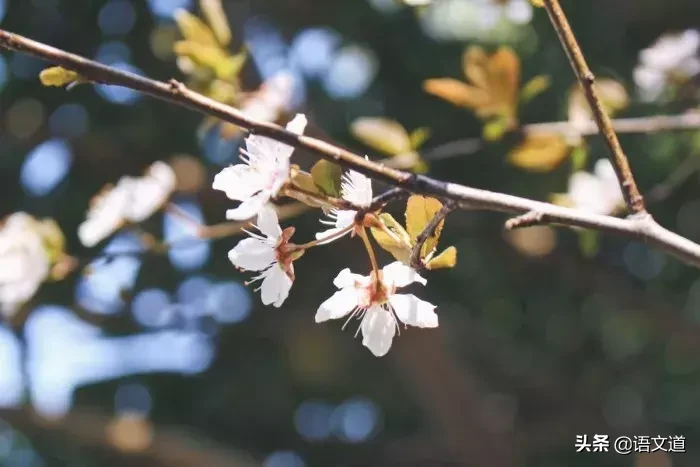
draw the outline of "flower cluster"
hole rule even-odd
[[[87,219],[79,226],[78,233],[79,239],[85,246],[92,247],[112,234],[128,222],[135,223],[143,221],[152,215],[165,204],[175,187],[176,181],[175,173],[169,165],[163,162],[156,162],[148,168],[144,176],[140,177],[123,176],[115,186],[107,186],[95,197],[87,214]]]
[[[293,178],[290,160],[294,149],[290,146],[258,135],[251,135],[246,138],[243,163],[223,169],[215,178],[213,187],[225,193],[231,199],[242,202],[237,208],[227,211],[227,219],[242,220],[258,216],[253,230],[246,231],[249,237],[239,242],[229,253],[230,262],[237,268],[258,273],[249,283],[259,282],[262,304],[280,307],[288,297],[295,278],[294,263],[309,248],[330,243],[348,235],[362,238],[373,268],[368,276],[354,274],[348,269],[341,270],[334,282],[339,291],[321,304],[316,314],[316,323],[344,317],[362,319],[358,332],[362,332],[364,345],[377,357],[387,354],[400,323],[420,327],[437,327],[438,319],[434,306],[409,294],[398,294],[396,290],[416,282],[425,285],[426,280],[410,267],[397,260],[380,270],[365,228],[379,226],[381,221],[376,212],[370,212],[373,196],[371,179],[351,169],[338,179],[340,199],[329,195],[311,182],[303,188],[297,185],[303,178],[300,174],[314,177],[295,168]],[[271,201],[284,194],[294,196],[295,190],[303,194],[302,199],[314,199],[318,204],[329,203],[328,219],[320,221],[331,227],[316,234],[316,240],[299,245],[290,242],[295,230],[292,226],[283,230]],[[287,126],[288,130],[299,134],[303,132],[306,122],[304,115],[297,115]],[[332,191],[334,183],[318,183]],[[324,166],[324,175],[333,170]],[[322,170],[311,170],[318,175]]]
[[[564,196],[563,202],[577,209],[596,214],[608,215],[613,214],[623,208],[625,204],[623,195],[613,167],[608,159],[600,159],[595,164],[593,173],[578,171],[572,174],[568,183],[568,191]]]
[[[691,78],[700,73],[700,32],[696,30],[687,30],[680,33],[664,35],[648,48],[641,51],[639,57],[639,63],[634,70],[634,80],[644,100],[651,101],[658,99],[671,85],[684,83]]]
[[[13,316],[20,306],[31,298],[50,274],[52,264],[62,253],[64,240],[60,231],[54,222],[49,220],[40,221],[23,212],[17,212],[7,217],[0,226],[0,285],[0,313],[7,317]]]

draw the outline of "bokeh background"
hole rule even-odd
[[[349,240],[310,251],[297,264],[297,282],[282,309],[262,307],[226,258],[237,238],[197,242],[164,254],[128,256],[92,264],[90,275],[75,273],[62,281],[44,285],[22,315],[0,327],[0,465],[7,466],[422,466],[694,466],[700,462],[700,287],[697,272],[639,243],[603,237],[596,252],[582,250],[576,232],[542,229],[512,237],[504,235],[502,214],[457,212],[448,219],[442,242],[460,249],[457,268],[433,273],[421,296],[438,306],[441,326],[435,330],[404,329],[386,358],[376,359],[339,323],[314,324],[315,309],[333,290],[332,279],[341,268],[366,269],[360,244]],[[427,125],[433,133],[425,148],[481,134],[481,123],[470,113],[423,93],[422,80],[438,76],[460,77],[460,57],[465,44],[511,45],[523,61],[523,75],[549,74],[553,86],[521,116],[527,122],[566,120],[566,97],[574,76],[545,14],[520,2],[505,13],[483,0],[443,0],[442,7],[420,12],[389,0],[223,0],[234,36],[233,50],[245,42],[252,56],[242,74],[243,88],[252,89],[281,69],[296,76],[294,107],[310,117],[310,133],[377,156],[350,136],[349,124],[360,116],[386,116],[411,129]],[[70,253],[80,258],[139,248],[142,236],[127,229],[93,250],[81,246],[75,233],[92,198],[104,184],[140,172],[156,159],[170,161],[182,183],[172,201],[206,224],[220,223],[232,202],[210,188],[213,175],[236,158],[237,143],[200,130],[201,116],[118,88],[79,86],[69,91],[42,87],[37,76],[46,64],[21,54],[3,52],[0,61],[0,217],[18,210],[55,219],[66,234]],[[161,79],[182,77],[170,50],[177,33],[172,17],[175,8],[197,9],[193,0],[5,0],[0,3],[1,27],[100,61]],[[700,26],[700,3],[694,0],[563,0],[593,71],[622,81],[633,95],[632,71],[640,51],[665,32]],[[529,174],[505,164],[506,142],[431,163],[430,175],[470,185],[542,199],[567,189],[568,163],[548,174]],[[683,162],[700,156],[700,133],[679,132],[622,136],[643,193],[666,181]],[[575,452],[575,436],[584,434],[686,436],[686,454],[623,455]],[[700,241],[700,178],[694,172],[649,210],[667,227]],[[623,115],[638,116],[677,112],[698,104],[691,97],[662,105],[633,102]],[[169,215],[158,214],[139,227],[168,241],[183,234],[183,225]],[[318,230],[318,212],[287,221],[305,239]],[[604,147],[597,138],[589,138],[591,160],[604,157]]]

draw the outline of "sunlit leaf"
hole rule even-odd
[[[186,10],[180,9],[176,11],[174,16],[181,33],[185,40],[199,44],[203,46],[218,47],[220,45],[211,29],[202,21],[197,17]]]
[[[539,8],[544,7],[544,0],[529,0],[530,3],[534,6]]]
[[[495,114],[514,117],[516,112],[520,79],[520,62],[518,57],[510,48],[504,47],[500,47],[496,53],[492,55],[488,61],[487,67],[489,78],[489,85]]]
[[[570,149],[566,142],[561,136],[552,134],[534,134],[527,135],[521,144],[510,151],[508,157],[508,161],[512,164],[523,169],[535,172],[545,172],[553,170],[556,167],[566,158],[569,153]]]
[[[448,101],[455,105],[468,108],[474,111],[479,118],[484,119],[499,117],[514,121],[516,117],[520,77],[520,61],[518,57],[510,48],[502,47],[489,56],[481,47],[473,46],[465,50],[463,54],[463,70],[467,83],[451,78],[440,78],[426,80],[423,85],[425,91]]]
[[[41,83],[45,86],[50,86],[61,87],[81,83],[86,81],[77,73],[59,66],[54,66],[41,71],[39,76]]]
[[[311,168],[311,174],[314,184],[324,193],[329,196],[338,197],[340,194],[342,171],[340,166],[325,160],[320,160]]]
[[[521,91],[520,99],[522,103],[527,103],[529,102],[549,88],[551,83],[550,78],[546,75],[538,75],[527,82],[523,87]]]
[[[446,268],[452,268],[456,265],[457,261],[457,250],[455,246],[450,246],[439,254],[426,263],[426,269],[432,270]]]
[[[204,16],[209,24],[214,35],[219,43],[220,44],[225,47],[231,42],[231,31],[229,26],[229,22],[222,7],[222,0],[200,0],[200,7]]]
[[[416,150],[420,148],[431,136],[431,130],[427,127],[422,127],[414,129],[409,136],[410,145],[411,149]]]
[[[477,87],[469,85],[461,81],[451,78],[427,79],[423,84],[424,90],[428,93],[443,99],[457,106],[476,110],[483,107],[489,103],[489,96],[487,92]]]
[[[417,195],[413,195],[408,199],[405,213],[407,230],[412,242],[415,243],[417,238],[440,210],[443,204],[438,200],[434,198]],[[444,223],[444,218],[438,225],[431,236],[428,237],[421,250],[421,258],[424,258],[436,248]]]
[[[389,213],[382,213],[379,217],[386,229],[384,230],[375,227],[371,228],[372,235],[380,246],[389,253],[396,259],[407,264],[409,263],[412,251],[411,240],[409,235],[403,227]]]
[[[352,124],[350,128],[353,135],[365,144],[375,149],[390,155],[394,155],[411,151],[412,147],[408,133],[402,125],[395,121],[379,117],[364,117],[356,119]]]

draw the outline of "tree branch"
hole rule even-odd
[[[644,201],[638,189],[629,165],[628,159],[623,150],[613,126],[610,118],[605,111],[595,85],[595,76],[589,68],[564,12],[561,7],[558,0],[544,0],[544,6],[566,52],[577,77],[582,87],[586,98],[592,110],[593,116],[610,151],[610,158],[621,186],[624,197],[631,212],[635,214],[645,213]]]
[[[630,218],[624,219],[588,213],[583,211],[505,194],[478,189],[454,183],[440,181],[423,175],[407,173],[370,160],[352,152],[315,138],[297,135],[272,123],[256,121],[237,110],[186,88],[182,83],[172,80],[168,83],[154,80],[110,67],[0,29],[0,47],[30,54],[77,72],[85,78],[95,82],[127,87],[161,99],[243,127],[253,132],[310,152],[325,159],[410,192],[426,194],[454,200],[462,209],[474,209],[519,214],[535,211],[546,217],[548,223],[594,229],[602,232],[634,238],[648,243],[686,263],[700,268],[700,245],[671,232],[658,225],[643,208]],[[627,190],[633,194],[637,191],[632,180],[632,185],[627,184]],[[554,1],[546,0],[550,7]]]

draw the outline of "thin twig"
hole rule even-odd
[[[421,233],[419,234],[413,247],[410,259],[410,264],[414,269],[419,270],[425,267],[422,257],[422,249],[428,238],[432,236],[438,227],[445,219],[448,215],[458,207],[456,202],[448,199],[442,207],[425,227]]]
[[[377,196],[374,197],[370,205],[366,210],[369,212],[375,211],[382,208],[387,204],[392,201],[394,201],[406,196],[407,196],[408,192],[401,188],[394,187]]]
[[[642,117],[612,119],[612,127],[618,134],[622,133],[627,134],[642,133],[646,134],[667,131],[700,130],[700,111],[689,111],[675,115],[662,115]],[[573,123],[569,120],[526,124],[522,125],[521,131],[527,135],[548,134],[557,134],[565,136],[569,135],[573,132],[582,136],[594,136],[600,133],[599,128],[594,120]],[[458,156],[470,155],[482,149],[485,145],[483,139],[479,137],[472,137],[455,140],[433,147],[420,150],[421,157],[428,162],[448,159]]]
[[[662,115],[643,117],[615,119],[611,121],[613,130],[618,133],[652,133],[666,131],[700,129],[700,111],[691,111],[676,115]],[[523,125],[523,131],[528,134],[548,133],[569,134],[575,127],[575,131],[583,136],[598,135],[600,131],[596,121],[592,120],[585,123],[578,122],[574,125],[571,121],[548,122]]]
[[[238,110],[190,90],[177,81],[165,83],[113,68],[0,29],[0,47],[27,53],[75,71],[91,81],[127,87],[166,101],[230,122],[254,132],[298,148],[304,149],[323,158],[408,191],[436,196],[457,201],[461,208],[486,210],[516,214],[522,214],[532,211],[540,212],[553,224],[588,228],[645,241],[686,263],[700,268],[700,245],[667,230],[657,224],[651,216],[644,212],[626,219],[588,213],[583,211],[505,194],[488,191],[434,179],[424,175],[413,174],[391,168],[316,138],[296,135],[275,124],[257,121],[245,115]]]
[[[529,227],[542,224],[546,222],[546,218],[544,214],[540,212],[536,211],[532,211],[510,219],[506,221],[505,226],[507,230],[513,230],[515,229]]]
[[[662,182],[651,188],[646,195],[648,202],[653,203],[657,203],[665,200],[680,186],[694,174],[700,170],[700,156],[696,154],[691,154]]]
[[[645,213],[643,198],[639,192],[626,156],[622,148],[609,116],[604,109],[595,84],[595,76],[589,68],[564,12],[561,7],[558,0],[544,0],[544,5],[551,21],[567,54],[593,113],[593,116],[610,151],[610,158],[621,186],[624,197],[630,211],[635,214]]]

